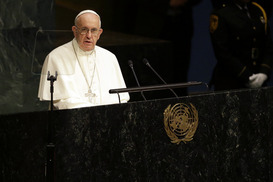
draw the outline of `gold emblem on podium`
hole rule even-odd
[[[170,104],[165,110],[164,113],[164,124],[165,130],[171,141],[173,143],[179,144],[182,140],[185,143],[190,141],[193,140],[193,137],[196,131],[198,124],[198,112],[194,106],[190,103],[190,105],[189,106],[185,104],[181,103],[177,103],[172,108]]]

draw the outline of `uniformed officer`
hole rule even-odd
[[[210,17],[210,31],[211,39],[217,61],[212,78],[211,82],[214,86],[214,90],[224,90],[244,88],[257,88],[265,85],[266,81],[268,80],[272,70],[273,58],[273,47],[267,20],[266,14],[262,7],[258,4],[249,0],[230,0],[230,2],[220,8],[213,11]]]

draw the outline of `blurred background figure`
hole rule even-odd
[[[211,85],[214,85],[215,90],[224,90],[244,88],[257,88],[265,85],[271,75],[273,59],[273,46],[266,14],[263,8],[259,5],[249,0],[231,0],[223,6],[215,9],[210,16],[210,33],[214,51],[217,61],[211,81]]]
[[[189,81],[188,80],[188,73],[191,57],[190,58],[191,52],[191,46],[194,28],[193,25],[193,16],[192,7],[202,1],[200,0],[170,0],[169,7],[166,16],[167,17],[161,33],[160,38],[168,40],[173,43],[173,66],[174,78],[173,83],[185,82]],[[183,95],[187,95],[187,89],[177,89],[176,91],[178,95],[182,96]]]
[[[170,41],[172,44],[172,56],[171,61],[166,60],[166,64],[172,62],[173,66],[173,80],[170,81],[173,83],[188,82],[188,73],[191,56],[191,44],[194,30],[193,21],[193,7],[202,1],[200,0],[159,0],[145,1],[147,0],[138,2],[138,8],[139,6],[138,14],[136,18],[136,22],[135,33],[140,35],[157,38]],[[180,96],[187,95],[187,89],[176,89],[175,92]]]

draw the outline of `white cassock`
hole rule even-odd
[[[47,80],[49,70],[50,75],[55,75],[56,70],[58,74],[57,79],[54,83],[54,91],[53,93],[54,107],[58,109],[67,109],[112,104],[119,103],[119,98],[117,94],[110,94],[109,89],[126,88],[126,87],[118,62],[116,57],[114,54],[107,50],[98,46],[95,46],[94,50],[87,52],[81,50],[75,38],[73,40],[53,50],[46,58],[42,70],[39,87],[38,98],[42,101],[51,101],[50,85],[50,81]],[[129,101],[129,93],[120,93],[120,101],[123,103]]]

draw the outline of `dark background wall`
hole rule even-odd
[[[74,18],[78,12],[84,9],[92,9],[96,11],[101,15],[103,28],[105,31],[99,44],[114,51],[120,58],[123,73],[128,86],[137,86],[128,67],[126,61],[133,58],[137,63],[145,56],[150,57],[152,63],[159,72],[167,81],[171,80],[172,71],[169,66],[173,63],[167,58],[171,58],[168,43],[154,38],[158,30],[160,19],[156,19],[143,27],[143,12],[149,12],[149,8],[153,8],[159,1],[149,0],[134,0],[130,1],[124,0],[102,0],[98,1],[92,0],[49,0],[45,1],[39,0],[2,0],[0,3],[0,47],[0,114],[4,114],[44,110],[48,108],[48,104],[40,102],[37,98],[39,79],[39,72],[45,56],[49,51],[58,45],[70,40],[72,37],[71,28]],[[210,0],[204,0],[193,8],[194,25],[194,32],[192,44],[191,62],[188,77],[188,81],[196,81],[209,82],[213,67],[216,61],[213,52],[210,41],[208,29],[209,23],[209,15],[212,9]],[[146,74],[144,66],[136,66],[142,82],[148,81],[146,84],[154,84],[153,80],[157,79],[153,76],[142,76]],[[53,36],[45,33],[51,33],[45,30],[68,30],[70,31],[57,33],[63,38],[57,38],[56,34]],[[204,87],[189,87],[190,94],[204,92]],[[42,30],[37,34],[38,29]],[[273,27],[272,21],[270,26]]]
[[[0,78],[0,114],[33,111],[39,109],[40,105],[39,101],[37,99],[37,85],[39,78],[31,73],[32,58],[32,54],[34,46],[35,34],[38,28],[42,27],[45,29],[53,29],[55,25],[55,6],[53,0],[49,0],[45,1],[41,0],[1,0],[0,3]]]

